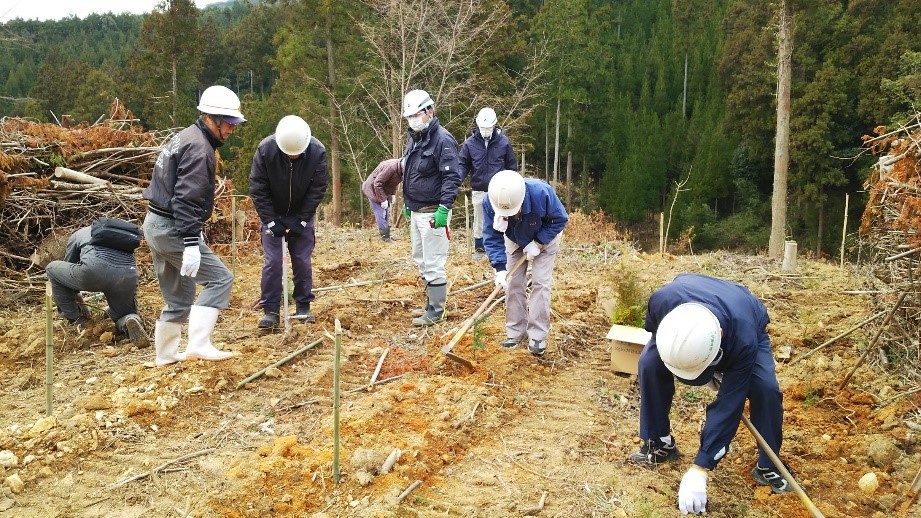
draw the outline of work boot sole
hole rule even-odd
[[[126,326],[128,336],[130,341],[140,348],[145,348],[150,346],[150,341],[139,320],[130,317],[125,323],[125,328]]]

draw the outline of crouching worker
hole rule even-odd
[[[369,200],[370,206],[382,239],[385,243],[393,243],[388,217],[391,200],[402,180],[402,165],[400,159],[389,159],[381,162],[366,179],[361,186],[361,190]]]
[[[751,421],[775,454],[779,453],[782,440],[782,396],[775,373],[775,364],[766,327],[770,319],[764,306],[747,288],[734,283],[698,274],[682,274],[653,293],[649,300],[644,328],[653,334],[639,357],[638,376],[640,395],[640,436],[644,443],[640,451],[630,456],[629,461],[647,466],[677,460],[679,452],[670,429],[669,413],[675,391],[675,378],[686,385],[703,386],[718,390],[715,400],[707,406],[705,423],[700,434],[700,445],[690,467],[681,480],[678,496],[678,507],[683,514],[697,514],[706,512],[708,477],[727,451],[739,425],[746,399],[750,406]],[[765,452],[759,449],[758,461],[751,474],[757,484],[771,487],[775,493],[786,493],[792,489]]]
[[[136,297],[138,282],[138,273],[133,251],[140,245],[141,233],[137,225],[118,219],[101,218],[73,233],[69,238],[63,260],[53,261],[47,265],[46,272],[51,283],[53,296],[59,312],[72,325],[84,325],[91,317],[91,313],[80,296],[80,291],[103,292],[108,304],[108,313],[116,325],[116,330],[130,339],[136,345],[145,347],[150,345],[141,320],[137,313]]]
[[[154,334],[157,367],[188,359],[220,361],[233,357],[234,353],[217,349],[212,343],[211,338],[221,310],[229,306],[233,284],[233,274],[205,243],[202,231],[204,223],[212,216],[215,199],[216,151],[245,119],[240,111],[240,101],[236,94],[226,87],[215,85],[203,91],[197,110],[201,113],[197,122],[178,133],[166,144],[156,160],[149,186],[142,193],[149,202],[144,231],[165,304],[156,323]],[[179,352],[182,324],[188,321],[188,341],[184,352]],[[196,298],[196,285],[202,285],[203,289]]]
[[[510,350],[526,339],[529,351],[536,356],[543,356],[546,350],[548,332],[550,327],[550,308],[552,277],[556,256],[560,247],[562,232],[568,222],[568,215],[553,188],[545,182],[534,179],[525,179],[516,171],[504,170],[495,174],[488,184],[488,197],[483,201],[484,219],[484,243],[490,263],[495,270],[495,284],[506,289],[506,339],[499,345]],[[507,270],[523,258],[530,263],[532,279],[530,300],[526,292],[526,265],[509,274]]]
[[[258,322],[258,328],[269,330],[277,328],[280,320],[279,315],[283,284],[283,246],[288,246],[294,281],[293,297],[296,303],[296,313],[294,318],[312,323],[315,319],[309,307],[315,297],[312,291],[312,256],[315,246],[315,213],[327,190],[328,178],[326,150],[323,144],[312,135],[309,125],[300,116],[288,115],[280,120],[274,134],[263,139],[258,146],[253,158],[249,182],[250,195],[262,224],[261,236],[264,253],[264,262],[261,280],[261,305],[265,314]]]

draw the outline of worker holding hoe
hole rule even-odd
[[[539,357],[545,353],[550,325],[550,300],[553,270],[556,256],[559,251],[562,233],[568,222],[568,215],[556,193],[550,185],[537,179],[525,179],[516,171],[504,170],[495,174],[488,185],[488,197],[483,201],[484,219],[484,244],[489,260],[495,271],[495,284],[506,289],[506,339],[499,344],[509,350],[527,340],[529,352]],[[520,262],[523,258],[531,264],[531,294],[529,300],[526,291],[526,266],[509,274],[507,268]]]
[[[718,391],[715,400],[707,406],[705,423],[700,433],[700,445],[692,464],[681,480],[678,495],[678,506],[682,514],[701,514],[706,512],[708,480],[711,472],[726,454],[739,425],[746,399],[750,405],[751,422],[775,454],[779,453],[782,440],[782,397],[775,371],[775,365],[766,328],[769,318],[765,307],[749,290],[738,284],[698,274],[680,274],[672,281],[654,292],[649,300],[644,328],[653,334],[640,355],[638,369],[640,396],[640,436],[645,444],[627,460],[649,466],[679,459],[679,451],[670,430],[669,412],[675,392],[675,378],[686,385],[705,386]],[[758,461],[751,474],[757,485],[770,486],[775,493],[788,493],[792,488],[765,452],[759,449]]]
[[[283,261],[283,246],[287,245],[291,261],[294,283],[293,297],[296,303],[295,319],[313,323],[315,319],[309,307],[315,297],[312,291],[312,256],[315,246],[315,214],[327,190],[328,180],[326,150],[323,144],[313,136],[309,125],[300,116],[288,115],[280,120],[274,133],[261,141],[254,155],[249,180],[250,196],[261,221],[264,262],[261,281],[261,305],[265,314],[258,323],[258,328],[272,330],[279,326],[279,309],[282,295]]]

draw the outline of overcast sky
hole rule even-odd
[[[46,20],[66,18],[72,15],[83,18],[92,13],[103,13],[110,12],[119,13],[128,12],[137,14],[150,12],[159,0],[0,0],[0,22],[5,22],[17,18]],[[195,4],[200,8],[223,0],[194,0]]]

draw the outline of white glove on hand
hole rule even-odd
[[[495,216],[493,222],[493,228],[498,232],[503,233],[507,230],[508,224],[508,219],[504,217],[500,216]]]
[[[180,275],[183,276],[195,277],[199,269],[201,260],[201,253],[198,245],[185,247],[182,258],[182,263],[180,271]]]
[[[538,244],[534,240],[524,247],[523,252],[527,260],[531,261],[541,253],[541,250]]]
[[[506,269],[501,271],[496,271],[495,276],[495,286],[497,287],[501,286],[504,290],[508,290],[507,273]]]
[[[695,466],[690,468],[683,477],[680,484],[678,495],[678,503],[679,509],[683,515],[692,514],[702,514],[706,512],[706,504],[707,500],[706,491],[708,476],[707,472],[703,469]]]
[[[703,386],[704,387],[709,389],[714,392],[718,392],[720,384],[721,384],[723,375],[717,372],[713,374],[713,379]]]
[[[380,204],[381,208],[385,210],[387,210],[389,206],[389,203],[387,199],[384,199]]]

